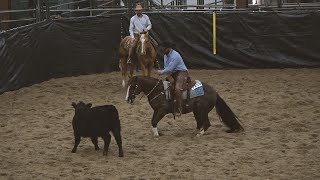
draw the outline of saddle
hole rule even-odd
[[[197,80],[191,80],[190,82],[186,82],[183,87],[182,98],[182,99],[187,101],[190,99],[204,95],[203,87],[201,81]],[[166,100],[170,100],[169,101],[173,100],[174,96],[172,95],[175,93],[174,82],[167,81],[163,81],[164,90],[166,98]]]

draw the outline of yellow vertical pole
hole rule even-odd
[[[216,14],[217,13],[213,12],[213,18],[212,16],[213,22],[213,54],[216,55]]]

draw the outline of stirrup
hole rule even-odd
[[[131,63],[131,58],[128,58],[127,60],[127,64],[131,64],[132,62]]]

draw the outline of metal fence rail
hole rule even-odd
[[[35,5],[35,8],[11,10],[0,10],[0,31],[7,30],[8,29],[26,25],[31,23],[40,22],[48,19],[61,18],[70,18],[79,17],[96,16],[108,14],[123,13],[133,13],[133,0],[121,0],[122,3],[118,0],[101,1],[95,0],[79,0],[72,2],[54,5],[49,7],[45,5],[48,4],[49,0],[37,0],[38,4]],[[282,4],[272,3],[266,3],[259,5],[248,4],[248,8],[242,9],[236,9],[235,4],[226,4],[224,0],[216,0],[215,2],[201,5],[174,5],[170,2],[165,4],[160,0],[155,1],[153,0],[141,0],[139,1],[145,5],[145,13],[156,12],[160,13],[173,12],[212,12],[210,11],[228,12],[232,11],[237,12],[247,12],[258,11],[262,12],[273,11],[280,11],[300,9],[305,9],[320,10],[320,2],[308,3],[300,3],[300,0],[297,0],[297,3],[282,3],[283,0],[278,0]],[[23,18],[17,19],[11,18],[13,14],[17,14],[22,13],[24,14]],[[43,6],[40,2],[45,2]],[[71,5],[75,8],[70,8]],[[66,8],[60,8],[62,7],[68,7]]]

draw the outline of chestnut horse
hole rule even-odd
[[[119,63],[119,67],[122,73],[122,86],[125,87],[127,80],[127,72],[130,71],[130,73],[129,77],[131,77],[133,76],[133,72],[136,68],[137,64],[137,60],[135,52],[132,56],[134,56],[129,58],[131,58],[131,62],[129,63],[127,62],[129,53],[133,45],[133,40],[131,36],[127,36],[121,40],[119,50],[119,59],[120,59]]]
[[[211,125],[209,121],[208,114],[215,106],[216,111],[221,120],[221,121],[230,129],[226,131],[230,133],[234,132],[238,132],[244,130],[240,123],[239,119],[237,117],[226,103],[213,87],[205,83],[202,83],[204,92],[204,95],[187,100],[189,101],[184,100],[184,104],[188,105],[182,113],[185,114],[193,112],[195,118],[197,123],[197,128],[196,128],[198,132],[197,136],[202,136],[204,133]],[[162,80],[150,77],[140,76],[135,76],[130,78],[128,84],[128,88],[126,97],[126,101],[132,104],[134,101],[136,96],[141,93],[144,93],[148,99],[149,103],[151,107],[154,111],[151,122],[153,134],[155,136],[159,136],[157,125],[160,120],[167,114],[173,112],[172,106],[169,100],[166,100],[166,96],[164,90],[164,86]]]
[[[144,33],[140,33],[139,42],[138,40],[136,51],[137,57],[140,64],[141,69],[143,74],[143,76],[147,76],[150,77],[151,72],[154,67],[154,64],[156,60],[157,54],[156,49],[152,43],[148,32]]]
[[[126,86],[127,78],[127,72],[130,71],[129,77],[132,77],[134,71],[137,67],[137,64],[139,61],[143,76],[150,76],[152,69],[153,69],[155,60],[156,60],[157,54],[155,47],[152,45],[149,34],[148,32],[144,33],[140,33],[139,37],[139,41],[137,42],[137,46],[134,52],[136,53],[132,54],[131,61],[130,63],[127,62],[129,53],[133,45],[133,40],[131,36],[127,36],[121,40],[119,50],[119,59],[120,57],[119,67],[122,73],[122,86],[124,87]]]

